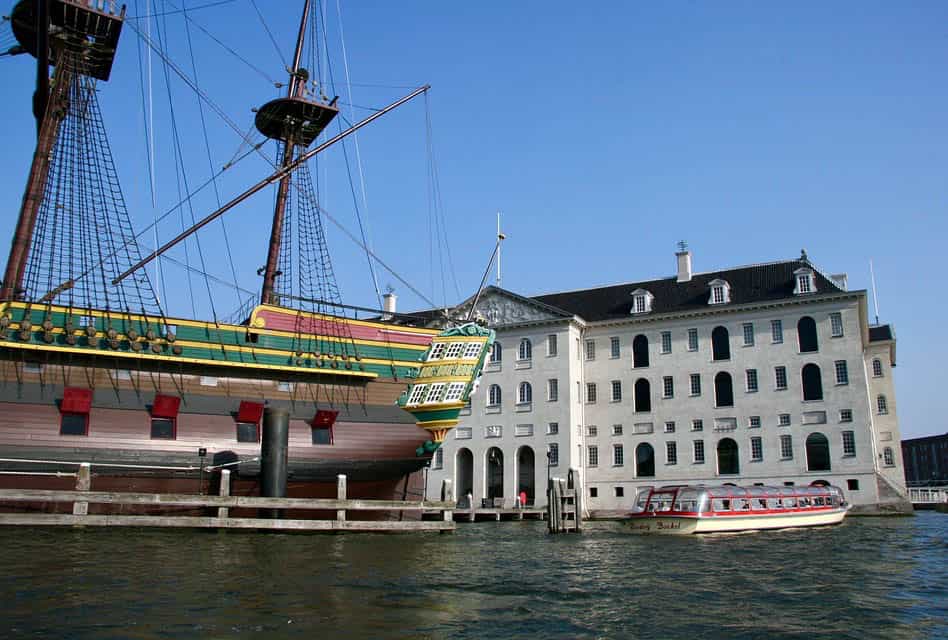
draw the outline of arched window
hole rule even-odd
[[[522,361],[525,360],[532,360],[532,345],[530,340],[524,337],[520,342],[519,346],[518,359]]]
[[[814,400],[823,400],[823,394],[820,369],[816,364],[810,363],[803,367],[801,375],[802,379],[803,393],[803,401]]]
[[[885,447],[883,451],[883,457],[885,466],[894,466],[895,462],[894,461],[894,456],[893,451],[891,447]]]
[[[642,443],[637,446],[635,451],[636,467],[636,477],[655,477],[655,459],[653,447],[647,443]]]
[[[731,475],[740,473],[739,466],[739,455],[737,442],[730,438],[724,438],[718,442],[717,451],[718,473],[722,475]]]
[[[804,316],[798,322],[797,331],[798,329],[798,337],[799,349],[801,353],[814,352],[818,352],[818,341],[816,328],[816,324],[812,317]]]
[[[639,333],[633,340],[633,368],[639,368],[648,367],[649,365],[648,338],[644,335]]]
[[[715,403],[717,407],[729,407],[734,405],[732,379],[730,374],[726,372],[719,372],[715,377],[714,381],[715,387]]]
[[[532,403],[532,387],[529,382],[523,382],[519,384],[518,395],[518,403],[523,404]]]
[[[644,378],[639,378],[634,385],[634,412],[651,412],[650,391],[650,384],[648,380]]]
[[[876,358],[872,362],[872,375],[875,377],[883,377],[883,372],[882,363],[880,359]]]
[[[807,468],[808,471],[830,471],[830,458],[829,443],[826,436],[818,432],[814,432],[807,437],[805,445],[806,450]]]
[[[501,405],[502,397],[502,392],[500,386],[496,384],[492,384],[489,388],[488,395],[488,406],[497,406]]]
[[[877,413],[880,415],[886,415],[888,412],[887,399],[885,395],[881,394],[877,396]]]
[[[495,341],[492,347],[489,362],[492,363],[501,363],[502,359],[502,345],[498,342]]]
[[[728,330],[722,326],[718,326],[713,329],[712,334],[712,356],[713,360],[730,360],[729,334]]]

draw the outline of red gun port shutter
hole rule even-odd
[[[236,417],[237,437],[237,442],[247,442],[254,443],[259,442],[259,423],[263,413],[264,407],[263,403],[247,401],[241,401]]]
[[[92,390],[80,388],[66,387],[64,391],[64,396],[60,405],[61,419],[60,435],[87,435],[92,398]]]
[[[332,428],[335,422],[339,412],[331,410],[318,410],[315,415],[311,424],[312,428],[312,444],[331,445],[333,441],[332,434]]]
[[[175,439],[176,435],[176,420],[180,404],[180,397],[170,396],[158,394],[154,399],[151,411],[151,437],[154,439]]]

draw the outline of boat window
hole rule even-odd
[[[755,510],[764,510],[768,508],[766,498],[754,498],[751,502],[752,508]]]
[[[650,493],[648,490],[641,490],[636,499],[635,510],[640,512],[645,510],[646,504],[647,504]]]
[[[681,490],[678,495],[677,499],[674,506],[674,511],[693,512],[698,512],[698,499],[699,495],[697,491],[691,490]]]
[[[654,512],[662,512],[671,511],[675,494],[675,493],[662,492],[664,493],[652,493],[647,510]]]
[[[712,508],[714,512],[731,511],[731,500],[727,498],[716,498],[712,500]]]
[[[781,500],[785,508],[797,508],[797,497],[785,497]]]
[[[822,496],[816,496],[813,498],[813,502],[814,506],[824,506],[824,497]]]
[[[783,508],[780,498],[772,497],[767,497],[766,500],[766,504],[768,509],[779,509]]]

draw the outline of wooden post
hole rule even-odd
[[[88,463],[82,463],[79,467],[76,479],[76,491],[89,491],[91,488],[91,465]],[[88,502],[75,502],[73,506],[73,515],[88,515]]]
[[[219,495],[223,497],[230,496],[230,481],[231,471],[228,469],[221,469],[220,488]],[[225,507],[219,507],[217,518],[229,518],[229,508]]]
[[[449,479],[445,479],[442,484],[441,495],[442,502],[455,503],[454,491],[453,486],[453,481]],[[446,521],[453,521],[453,511],[449,509],[442,512],[443,520]]]
[[[337,477],[337,500],[347,500],[347,476],[343,474],[339,474]],[[336,511],[336,520],[341,522],[346,520],[346,512],[343,508]]]

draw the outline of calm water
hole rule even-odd
[[[0,638],[514,638],[948,638],[948,515],[924,513],[912,519],[850,519],[837,528],[684,539],[631,536],[615,523],[593,523],[582,535],[547,536],[542,522],[461,525],[455,535],[289,535],[172,531],[0,529]]]

